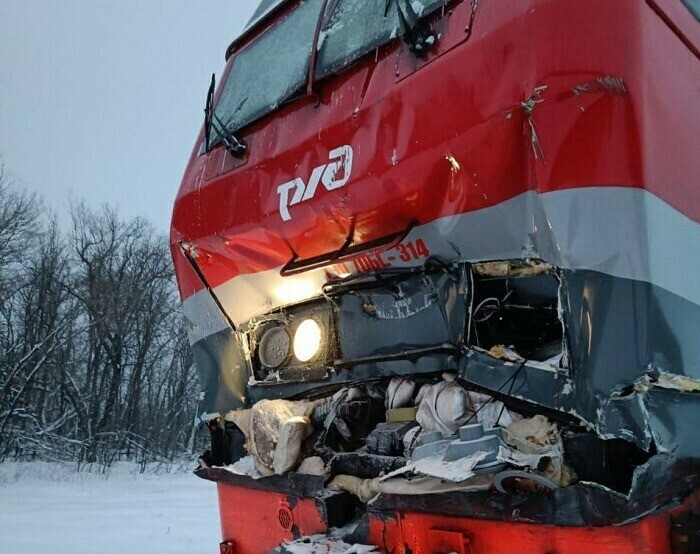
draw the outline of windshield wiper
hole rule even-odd
[[[247,149],[246,145],[237,138],[227,127],[215,113],[212,113],[211,121],[212,125],[224,147],[233,157],[240,158],[245,154]]]
[[[247,149],[246,145],[235,136],[214,112],[214,98],[216,83],[215,74],[212,74],[212,80],[208,91],[205,109],[205,120],[204,124],[205,130],[205,152],[208,152],[211,146],[211,133],[212,129],[215,131],[219,140],[227,151],[234,157],[239,158],[243,156]]]
[[[213,107],[213,103],[215,91],[216,79],[214,72],[212,75],[210,86],[207,95],[204,113],[205,113],[204,129],[205,133],[205,145],[204,152],[208,152],[210,148],[211,129],[212,123]]]
[[[404,41],[408,46],[409,50],[419,57],[423,55],[435,44],[437,40],[432,30],[421,23],[422,17],[417,14],[413,8],[411,0],[395,0],[396,7]],[[387,16],[393,0],[386,0],[385,9],[385,17]]]

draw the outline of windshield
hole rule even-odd
[[[319,39],[319,51],[315,77],[321,78],[347,66],[362,56],[402,34],[398,13],[399,5],[405,10],[407,3],[415,14],[420,17],[427,15],[446,3],[446,0],[339,0]]]
[[[324,0],[305,0],[277,24],[235,55],[232,66],[215,110],[216,115],[232,133],[244,126],[269,113],[303,90],[307,80],[314,37]],[[447,0],[338,0],[327,4],[333,12],[325,16],[326,22],[319,37],[316,77],[321,78],[343,69],[367,53],[388,42],[402,33],[397,6],[411,9],[417,16],[423,16],[444,5]],[[260,5],[259,11],[263,14],[279,3],[269,0]]]
[[[231,69],[214,112],[230,130],[234,131],[277,108],[284,101],[301,90],[306,83],[313,41],[323,0],[306,0],[270,30],[258,38],[234,57]]]

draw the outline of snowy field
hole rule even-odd
[[[139,474],[135,464],[118,464],[105,476],[98,473],[77,472],[70,466],[34,462],[0,464],[0,554],[20,554],[38,552],[51,552],[55,554],[138,554],[143,553],[192,554],[217,552],[220,535],[215,486],[187,472],[187,468],[175,469],[151,468],[144,474]]]

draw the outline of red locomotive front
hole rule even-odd
[[[525,0],[264,0],[241,36],[230,45],[221,84],[210,88],[205,118],[174,206],[171,236],[172,253],[202,390],[199,418],[210,427],[213,448],[202,456],[198,476],[218,482],[224,552],[253,552],[369,545],[386,552],[685,552],[698,548],[697,517],[700,406],[700,194],[700,6],[693,0]]]

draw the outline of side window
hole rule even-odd
[[[319,38],[318,57],[315,77],[321,78],[349,65],[362,56],[402,34],[397,6],[409,4],[414,13],[419,17],[427,15],[445,4],[448,0],[338,0]]]
[[[281,104],[302,89],[306,83],[313,41],[323,0],[306,0],[276,25],[235,55],[229,74],[214,112],[228,128],[233,132],[274,110]]]

